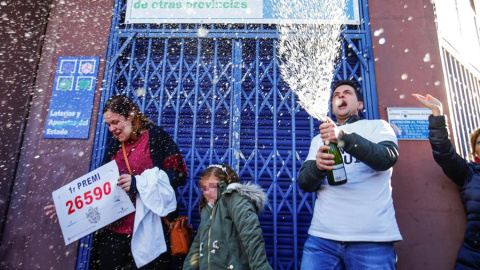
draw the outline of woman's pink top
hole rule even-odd
[[[140,135],[136,141],[125,143],[125,148],[130,166],[134,175],[141,175],[145,170],[153,168],[153,162],[150,154],[149,139],[149,133],[148,130]],[[116,233],[127,234],[133,234],[135,212],[130,214],[108,225],[106,228]],[[125,174],[130,174],[127,167],[122,149],[120,149],[113,157],[117,164],[120,175]],[[135,196],[130,196],[130,198],[135,206]]]

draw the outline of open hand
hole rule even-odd
[[[423,106],[432,110],[433,117],[434,116],[444,115],[443,114],[443,106],[441,102],[439,100],[432,96],[428,94],[425,96],[423,96],[419,94],[412,94],[412,96],[416,98]]]

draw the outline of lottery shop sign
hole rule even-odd
[[[56,190],[52,193],[55,206],[65,243],[67,245],[105,226],[122,217],[135,211],[134,207],[126,192],[116,185],[119,175],[117,164],[113,160],[103,166],[83,176]]]
[[[59,57],[56,70],[55,77],[44,133],[44,138],[53,139],[88,139],[93,104],[99,63],[99,57]]]

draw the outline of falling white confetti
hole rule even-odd
[[[430,54],[428,53],[424,56],[423,61],[426,62],[430,62],[431,61]]]
[[[206,29],[207,28],[201,27],[200,26],[197,32],[197,33],[199,37],[203,37],[207,36],[208,32],[210,32]]]
[[[378,36],[382,34],[384,31],[384,30],[385,29],[381,28],[379,29],[374,32],[374,36]]]
[[[145,89],[142,87],[135,90],[137,96],[141,97],[145,95],[146,93]]]

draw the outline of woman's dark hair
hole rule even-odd
[[[469,153],[471,159],[474,159],[476,156],[476,154],[480,154],[480,153],[475,153],[476,143],[477,139],[480,135],[480,128],[475,129],[470,135],[470,139],[471,153]]]
[[[141,132],[147,129],[148,125],[154,123],[149,119],[142,113],[137,105],[129,98],[125,96],[121,95],[116,95],[109,99],[106,103],[103,109],[103,114],[109,111],[120,115],[126,118],[130,117],[132,121],[133,131],[133,139],[139,136]]]
[[[210,165],[207,169],[203,171],[200,177],[200,180],[213,174],[218,180],[219,178],[219,182],[225,182],[228,184],[241,182],[236,172],[231,167],[224,163],[221,164],[215,165]],[[202,198],[200,199],[199,206],[199,212],[207,203],[206,199],[202,194]]]

